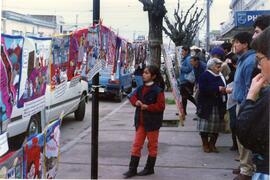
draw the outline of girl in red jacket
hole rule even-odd
[[[136,130],[135,137],[132,148],[131,153],[131,159],[129,165],[129,170],[123,174],[125,178],[129,178],[137,175],[142,176],[152,174],[154,173],[154,168],[157,155],[159,130],[162,124],[163,114],[165,107],[164,86],[164,82],[158,67],[151,65],[145,68],[143,73],[143,77],[144,85],[138,87],[132,94],[130,101],[132,105],[136,107],[134,122]],[[149,153],[145,168],[137,174],[137,169],[139,162],[141,154],[141,150],[143,147],[144,143],[146,136],[148,140],[148,153]]]

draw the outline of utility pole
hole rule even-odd
[[[93,78],[92,85],[93,89],[92,100],[92,119],[91,138],[91,179],[97,179],[98,177],[98,145],[99,125],[99,73],[97,73]],[[93,0],[93,25],[95,25],[99,24],[100,16],[100,0]]]
[[[207,53],[209,50],[209,39],[210,29],[209,31],[210,25],[210,0],[206,0],[208,2],[206,4],[207,8],[206,6],[207,10],[207,15],[206,13],[207,18],[206,16],[207,19],[206,22],[207,20],[206,25],[206,49]]]
[[[76,15],[76,31],[78,28],[78,19],[79,15],[77,13]]]

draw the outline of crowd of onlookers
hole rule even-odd
[[[213,48],[210,52],[211,57],[207,59],[204,52],[197,49],[191,52],[189,47],[182,46],[180,68],[179,85],[185,116],[187,113],[186,109],[188,100],[192,102],[196,107],[197,123],[197,128],[200,133],[203,151],[207,153],[214,152],[219,152],[216,143],[220,132],[224,132],[226,120],[224,118],[230,119],[230,127],[232,134],[232,145],[231,150],[238,150],[240,156],[235,159],[240,161],[240,166],[232,171],[236,176],[233,180],[269,180],[269,121],[270,81],[270,15],[264,15],[258,17],[254,24],[254,31],[253,35],[248,32],[240,32],[234,36],[231,42],[225,42],[221,46]]]

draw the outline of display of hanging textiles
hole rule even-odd
[[[70,45],[69,56],[68,69],[67,67],[68,73],[67,71],[68,80],[71,80],[72,78],[81,74],[83,67],[81,66],[86,66],[87,62],[87,55],[88,37],[87,39],[88,33],[88,29],[81,29],[70,34]]]
[[[12,99],[13,103],[17,105],[19,88],[20,82],[21,73],[22,65],[22,50],[24,38],[21,36],[14,36],[3,34],[2,33],[1,40],[1,46],[3,46],[3,52],[1,49],[1,53],[2,59],[6,68],[11,70],[11,79],[9,87],[11,92],[10,95],[12,94]]]
[[[101,42],[100,47],[100,56],[101,56],[100,58],[105,60],[107,64],[108,60],[109,50],[109,46],[111,45],[110,40],[110,29],[106,27],[101,25],[100,28],[100,38]]]
[[[125,64],[126,62],[127,46],[127,41],[123,39],[121,41],[121,45],[120,49],[121,47],[120,52],[120,60],[122,64]]]
[[[8,58],[5,52],[4,51],[2,46],[1,45],[1,50],[0,69],[0,77],[1,75],[0,82],[0,98],[1,110],[0,119],[1,123],[3,123],[9,119],[10,119],[12,113],[13,105],[13,96],[11,89],[12,67],[10,61],[8,61]],[[2,128],[1,126],[1,130],[2,132]],[[1,131],[0,135],[2,133]]]
[[[88,61],[87,68],[87,79],[90,80],[94,77],[94,75],[100,71],[102,67],[102,65],[99,61],[100,51],[99,45],[100,47],[99,30],[99,26],[89,27],[88,37],[89,47],[88,45],[87,52]]]
[[[115,60],[116,46],[116,36],[114,32],[112,31],[109,32],[109,33],[108,52],[107,64],[109,65],[113,65]]]
[[[138,42],[140,43],[135,43],[135,64],[141,64],[139,63],[145,64],[146,56],[146,43],[142,42]]]
[[[47,81],[48,75],[48,68],[50,56],[51,42],[51,38],[43,38],[29,37],[31,38],[26,37],[24,41],[23,49],[23,53],[22,64],[23,62],[21,77],[18,106],[21,107],[28,101],[27,106],[31,104],[30,102],[35,103],[37,108],[36,112],[40,111],[45,105],[45,98],[39,98],[45,95]],[[41,106],[42,102],[44,104]],[[31,116],[31,114],[28,115]]]
[[[120,37],[116,36],[116,43],[115,58],[113,64],[113,68],[112,73],[116,73],[117,68],[118,64],[118,61],[120,61],[121,49],[121,45],[122,39]]]
[[[16,151],[12,151],[0,158],[0,178],[3,179],[22,179],[23,177],[23,148],[20,149]]]
[[[128,41],[127,46],[127,60],[129,67],[131,67],[133,63],[134,59],[134,49],[132,43],[129,43]]]
[[[41,133],[32,137],[27,140],[26,144],[24,144],[24,174],[24,179],[39,179],[44,178],[44,133]]]
[[[56,176],[57,171],[59,163],[60,153],[60,119],[53,122],[48,125],[45,131],[45,147],[44,151],[45,159],[44,164],[45,162],[45,170],[44,174],[45,176],[44,178],[48,179],[55,178]]]
[[[69,56],[69,48],[70,50],[69,44],[70,40],[69,35],[64,35],[60,36],[54,37],[52,39],[52,46],[51,44],[52,52],[52,60],[50,64],[51,85],[51,89],[52,89],[56,88],[54,87],[62,83],[67,81],[68,62]]]

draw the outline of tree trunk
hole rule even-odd
[[[148,39],[149,41],[150,59],[150,64],[158,66],[160,69],[161,59],[161,45],[163,41],[162,40],[162,33],[163,21],[163,17],[159,16],[156,16],[154,13],[148,12],[149,24],[149,35]]]

